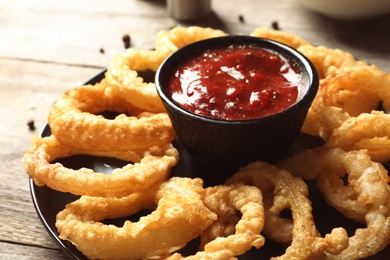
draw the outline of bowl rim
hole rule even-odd
[[[294,114],[301,109],[308,109],[317,93],[319,85],[319,75],[313,63],[304,55],[297,50],[283,43],[266,38],[246,35],[228,35],[226,36],[214,37],[194,42],[184,46],[169,55],[160,65],[155,74],[155,83],[156,89],[166,108],[174,111],[192,120],[222,125],[249,125],[261,123],[265,124],[291,117]],[[284,110],[274,114],[259,118],[243,120],[227,120],[202,116],[183,108],[174,102],[164,90],[162,83],[165,77],[172,74],[166,72],[171,72],[177,65],[176,61],[180,60],[183,57],[190,57],[197,53],[202,52],[203,50],[229,46],[234,44],[238,44],[257,45],[282,54],[298,63],[300,67],[306,70],[308,82],[308,86],[303,95],[292,105]]]

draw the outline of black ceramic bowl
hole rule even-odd
[[[210,169],[219,169],[225,171],[228,175],[234,173],[239,167],[244,166],[251,161],[262,160],[273,163],[282,158],[290,147],[300,131],[310,106],[317,92],[319,82],[318,75],[312,63],[299,52],[285,45],[268,39],[246,36],[226,36],[196,42],[180,49],[168,57],[161,65],[157,71],[155,81],[158,92],[172,121],[173,126],[180,141],[196,162]],[[302,72],[304,82],[299,92],[297,101],[291,106],[285,110],[276,114],[260,118],[248,120],[224,120],[205,117],[186,110],[174,102],[168,92],[169,79],[175,74],[177,67],[181,62],[209,49],[225,47],[233,45],[249,45],[276,52],[296,63]]]

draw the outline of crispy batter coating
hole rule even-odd
[[[267,28],[263,27],[259,27],[249,35],[256,37],[261,37],[269,39],[283,43],[290,46],[294,48],[297,48],[303,46],[309,45],[309,42],[298,36],[281,31],[277,30],[268,30]]]
[[[297,50],[303,54],[313,63],[317,70],[319,74],[320,80],[329,77],[333,77],[339,75],[343,73],[345,69],[350,68],[361,66],[367,66],[366,62],[356,60],[354,56],[350,53],[339,49],[334,49],[328,48],[324,46],[315,46],[310,44],[298,46]]]
[[[314,259],[323,257],[326,251],[332,254],[338,254],[348,246],[348,237],[346,231],[342,228],[337,228],[332,230],[331,234],[321,237],[315,226],[312,214],[311,202],[308,198],[308,189],[304,181],[299,177],[294,177],[287,171],[264,162],[254,162],[241,169],[237,173],[227,180],[227,184],[234,183],[241,183],[258,187],[264,193],[273,192],[273,204],[268,210],[269,214],[278,215],[287,207],[291,210],[293,220],[292,237],[291,245],[286,249],[285,254],[273,259]],[[269,225],[266,214],[265,227]],[[275,229],[279,232],[282,230],[280,227]],[[271,232],[274,227],[268,227]],[[265,234],[267,235],[265,228]]]
[[[374,161],[385,162],[390,160],[390,131],[389,127],[390,123],[390,115],[383,112],[374,111],[370,113],[363,113],[356,117],[349,118],[339,127],[335,129],[325,145],[329,147],[339,147],[348,151],[365,149]]]
[[[56,102],[52,107],[50,111],[48,120],[52,133],[62,142],[70,146],[86,150],[119,151],[147,149],[149,147],[156,145],[163,145],[171,142],[175,136],[169,117],[166,113],[141,113],[141,110],[128,103],[116,95],[112,95],[104,81],[93,85],[88,85],[75,88],[66,92],[63,97]],[[108,119],[98,114],[106,111],[112,111],[120,113],[115,119]]]
[[[389,88],[390,86],[390,75],[382,71],[377,67],[367,65],[363,66],[358,66],[341,69],[338,75],[326,77],[320,81],[320,86],[318,94],[314,100],[302,129],[303,132],[319,136],[325,140],[329,139],[335,129],[339,128],[348,118],[358,116],[363,113],[368,113],[377,109],[380,102],[386,110],[389,106],[390,94]]]
[[[306,150],[291,157],[279,163],[280,167],[284,167],[295,175],[300,176],[306,179],[315,179],[318,187],[329,205],[333,207],[346,217],[355,221],[365,223],[367,227],[357,229],[354,235],[349,238],[349,246],[337,256],[328,256],[328,258],[335,259],[359,259],[374,255],[390,244],[390,190],[388,173],[380,163],[373,162],[364,150],[346,152],[339,148],[330,148],[326,147],[313,150]],[[341,178],[347,175],[348,179],[348,183],[346,186]]]
[[[37,185],[46,185],[51,188],[63,192],[69,192],[76,195],[105,196],[121,197],[147,188],[153,184],[160,182],[168,177],[171,169],[177,162],[179,158],[178,151],[170,144],[160,147],[152,147],[146,151],[110,152],[106,152],[75,149],[60,142],[54,135],[42,138],[43,137],[34,136],[31,141],[31,147],[25,154],[23,158],[25,163],[26,171],[30,178],[34,180]],[[91,169],[83,168],[76,170],[71,169],[64,166],[60,163],[53,163],[56,159],[71,156],[77,154],[114,157],[132,162],[119,169],[115,169],[112,174],[107,174],[95,172]]]
[[[161,63],[168,55],[168,54],[150,50],[144,50],[128,49],[123,53],[119,53],[115,55],[108,66],[105,76],[108,84],[112,90],[112,93],[123,98],[128,102],[147,111],[154,112],[164,112],[165,109],[163,104],[157,93],[154,82],[145,82],[143,78],[139,76],[137,71],[148,70],[151,66],[155,71]],[[151,64],[156,64],[152,66]]]
[[[67,205],[65,209],[56,216],[56,226],[60,233],[60,238],[71,242],[90,259],[148,259],[159,258],[163,255],[170,253],[185,246],[187,242],[198,236],[216,219],[216,215],[205,206],[202,201],[203,191],[203,180],[174,177],[163,183],[160,183],[146,190],[121,198],[104,198],[83,196],[78,200]],[[157,206],[150,214],[142,217],[136,222],[126,221],[121,228],[114,225],[106,225],[100,222],[102,219],[124,217],[136,213],[142,209],[152,209]]]
[[[176,27],[168,31],[163,31],[158,34],[156,44],[156,50],[162,50],[168,52],[172,52],[191,43],[210,38],[219,37],[227,35],[228,34],[223,31],[206,27],[207,28],[195,26],[190,26],[188,27]]]
[[[264,243],[264,239],[260,234],[264,225],[264,212],[261,191],[255,187],[238,184],[236,185],[224,185],[206,188],[205,195],[203,200],[206,206],[213,212],[215,212],[218,217],[201,236],[201,251],[192,256],[184,257],[178,253],[166,258],[171,260],[176,259],[215,259],[220,260],[231,259],[246,252],[253,247],[260,248]],[[226,232],[225,228],[219,229],[231,220],[228,219],[235,215],[239,211],[242,216],[238,218],[237,222],[233,224],[233,228],[228,224],[230,231]]]

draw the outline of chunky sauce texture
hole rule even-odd
[[[202,116],[226,120],[244,120],[265,117],[284,110],[296,102],[298,95],[298,88],[302,81],[302,73],[296,64],[284,57],[267,49],[263,49],[249,45],[231,46],[227,48],[213,49],[207,51],[183,62],[178,68],[174,76],[169,81],[169,93],[177,104],[187,110]]]

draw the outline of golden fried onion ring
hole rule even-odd
[[[164,106],[156,91],[155,83],[151,82],[145,82],[143,78],[139,76],[137,71],[134,68],[140,67],[139,62],[146,62],[147,57],[141,57],[144,56],[158,57],[158,55],[153,55],[152,51],[129,49],[123,54],[117,54],[113,59],[109,65],[106,74],[105,72],[105,77],[112,91],[113,95],[120,96],[133,105],[146,111],[158,113],[159,112],[165,112]],[[161,60],[155,63],[160,64]],[[150,56],[145,54],[150,52]]]
[[[85,196],[67,205],[65,209],[56,216],[56,225],[62,239],[71,241],[84,255],[91,259],[146,259],[159,258],[185,246],[187,242],[198,236],[216,219],[216,215],[209,210],[202,202],[203,188],[203,180],[174,177],[163,183],[156,185],[147,190],[135,193],[123,198],[106,198]],[[150,214],[140,218],[138,222],[125,221],[124,226],[105,225],[99,221],[109,218],[118,218],[133,215],[142,209],[155,209]]]
[[[55,103],[50,110],[48,122],[52,132],[60,141],[70,146],[81,149],[90,150],[120,151],[145,149],[155,145],[163,145],[169,143],[173,140],[175,135],[168,115],[164,113],[155,114],[149,113],[139,113],[141,111],[117,96],[111,94],[104,81],[93,85],[86,85],[67,91],[62,98]],[[122,113],[114,119],[107,119],[97,114],[108,110]],[[125,113],[131,114],[128,117]]]
[[[69,192],[76,195],[81,195],[100,196],[105,197],[110,196],[119,197],[128,195],[131,193],[145,189],[155,183],[160,182],[168,177],[171,169],[177,163],[179,156],[178,151],[170,144],[160,147],[156,146],[144,151],[112,152],[104,152],[76,149],[68,146],[60,142],[54,135],[42,138],[43,137],[34,136],[31,141],[31,147],[25,154],[23,158],[25,163],[26,171],[30,178],[34,180],[37,185],[41,186],[46,185],[51,188],[63,192]],[[70,156],[80,154],[113,157],[132,162],[122,168],[113,170],[112,174],[107,174],[95,172],[91,169],[83,168],[76,170],[65,167],[60,163],[51,163],[57,159]]]
[[[347,151],[365,149],[374,161],[385,162],[390,160],[390,131],[389,127],[390,123],[390,115],[379,111],[374,111],[371,113],[363,113],[356,117],[352,117],[348,119],[339,127],[334,130],[332,135],[329,138],[325,145],[329,147],[340,147]]]
[[[370,113],[378,108],[378,104],[382,103],[384,109],[388,111],[390,108],[390,92],[388,87],[390,84],[390,75],[382,71],[377,67],[366,63],[362,61],[358,61],[349,53],[338,50],[333,50],[323,47],[303,46],[298,49],[312,60],[322,76],[318,93],[312,104],[304,124],[302,128],[302,132],[319,136],[325,141],[329,139],[335,129],[339,128],[346,120],[352,117],[356,117],[363,113]],[[370,132],[371,128],[366,131]]]
[[[362,113],[368,113],[378,108],[379,101],[374,98],[361,89],[355,90],[341,90],[337,92],[329,93],[323,93],[326,91],[320,91],[314,100],[308,114],[301,131],[305,133],[318,136],[325,141],[329,139],[335,129],[339,128],[345,121],[352,117],[356,117]],[[333,83],[326,79],[322,82],[322,86]]]
[[[356,67],[363,66],[367,66],[366,62],[356,60],[354,56],[350,53],[339,49],[333,49],[323,46],[316,46],[308,44],[297,47],[299,48],[296,49],[306,56],[314,65],[319,74],[320,80],[329,77],[333,77],[338,75],[343,74],[346,69]]]
[[[201,235],[201,250],[194,255],[186,257],[181,256],[178,252],[167,258],[170,260],[177,259],[213,259],[220,260],[231,259],[246,252],[253,247],[260,248],[264,243],[264,239],[260,234],[264,225],[264,212],[261,191],[255,187],[238,184],[236,185],[223,185],[211,187],[205,189],[204,204],[212,211],[216,213],[218,217]],[[229,222],[232,217],[239,220],[234,225],[228,234],[222,230],[227,222]],[[237,210],[241,213],[241,217],[236,217]]]
[[[387,108],[390,93],[385,86],[390,84],[390,75],[373,66],[361,61],[357,61],[350,53],[335,49],[336,50],[329,49],[322,46],[315,47],[308,45],[297,48],[314,63],[321,77],[319,91],[310,108],[306,119],[302,128],[302,132],[313,135],[319,136],[326,141],[332,134],[333,130],[341,126],[342,123],[349,118],[357,116],[362,113],[368,113],[378,108],[378,104],[383,101],[384,107]]]
[[[290,34],[286,32],[275,30],[268,30],[267,28],[263,27],[258,27],[250,35],[254,37],[260,37],[269,39],[280,42],[294,48],[297,48],[302,46],[309,45],[309,42],[300,37]]]
[[[268,210],[270,214],[279,215],[286,207],[291,210],[293,220],[292,241],[290,246],[286,250],[284,254],[275,259],[300,259],[322,257],[326,251],[332,254],[338,254],[348,246],[348,237],[346,231],[342,228],[333,229],[331,233],[322,238],[316,228],[313,220],[311,203],[308,197],[308,189],[304,181],[298,177],[294,177],[287,171],[276,167],[267,163],[258,161],[251,163],[245,167],[240,169],[240,171],[227,180],[226,184],[237,183],[241,183],[258,187],[264,195],[269,192],[273,192],[273,205]],[[265,226],[270,225],[267,221],[267,216],[266,214]]]
[[[162,62],[172,53],[180,48],[193,42],[213,37],[227,35],[223,31],[193,26],[188,28],[180,27],[176,27],[168,31],[159,32],[157,37],[155,50],[142,50],[130,48],[123,53],[119,53],[115,55],[109,65],[105,76],[114,94],[122,97],[128,102],[147,111],[154,112],[164,112],[165,109],[156,91],[154,82],[144,82],[143,78],[138,76],[137,71],[142,71],[149,70],[156,71]]]
[[[273,192],[269,191],[264,193],[263,192],[264,201],[265,215],[265,219],[267,224],[264,228],[264,234],[270,239],[287,247],[287,246],[291,244],[292,238],[292,233],[294,225],[293,220],[289,218],[283,218],[276,214],[271,214],[270,209],[273,205],[273,200],[274,196]]]
[[[195,42],[210,38],[219,37],[227,35],[226,33],[220,30],[195,26],[191,26],[187,27],[176,27],[168,31],[163,31],[158,34],[156,44],[156,51],[164,51],[170,53],[174,52],[180,48],[192,43]]]
[[[349,238],[349,246],[341,254],[331,257],[337,259],[359,259],[373,255],[385,248],[390,242],[390,190],[388,173],[380,163],[373,162],[364,150],[346,152],[339,148],[318,148],[314,150],[306,150],[280,162],[279,166],[286,168],[295,175],[308,180],[317,179],[317,185],[327,202],[347,218],[360,222],[366,223],[367,228],[360,228],[356,230],[354,235]],[[346,186],[342,178],[347,174],[348,178],[348,183]]]

